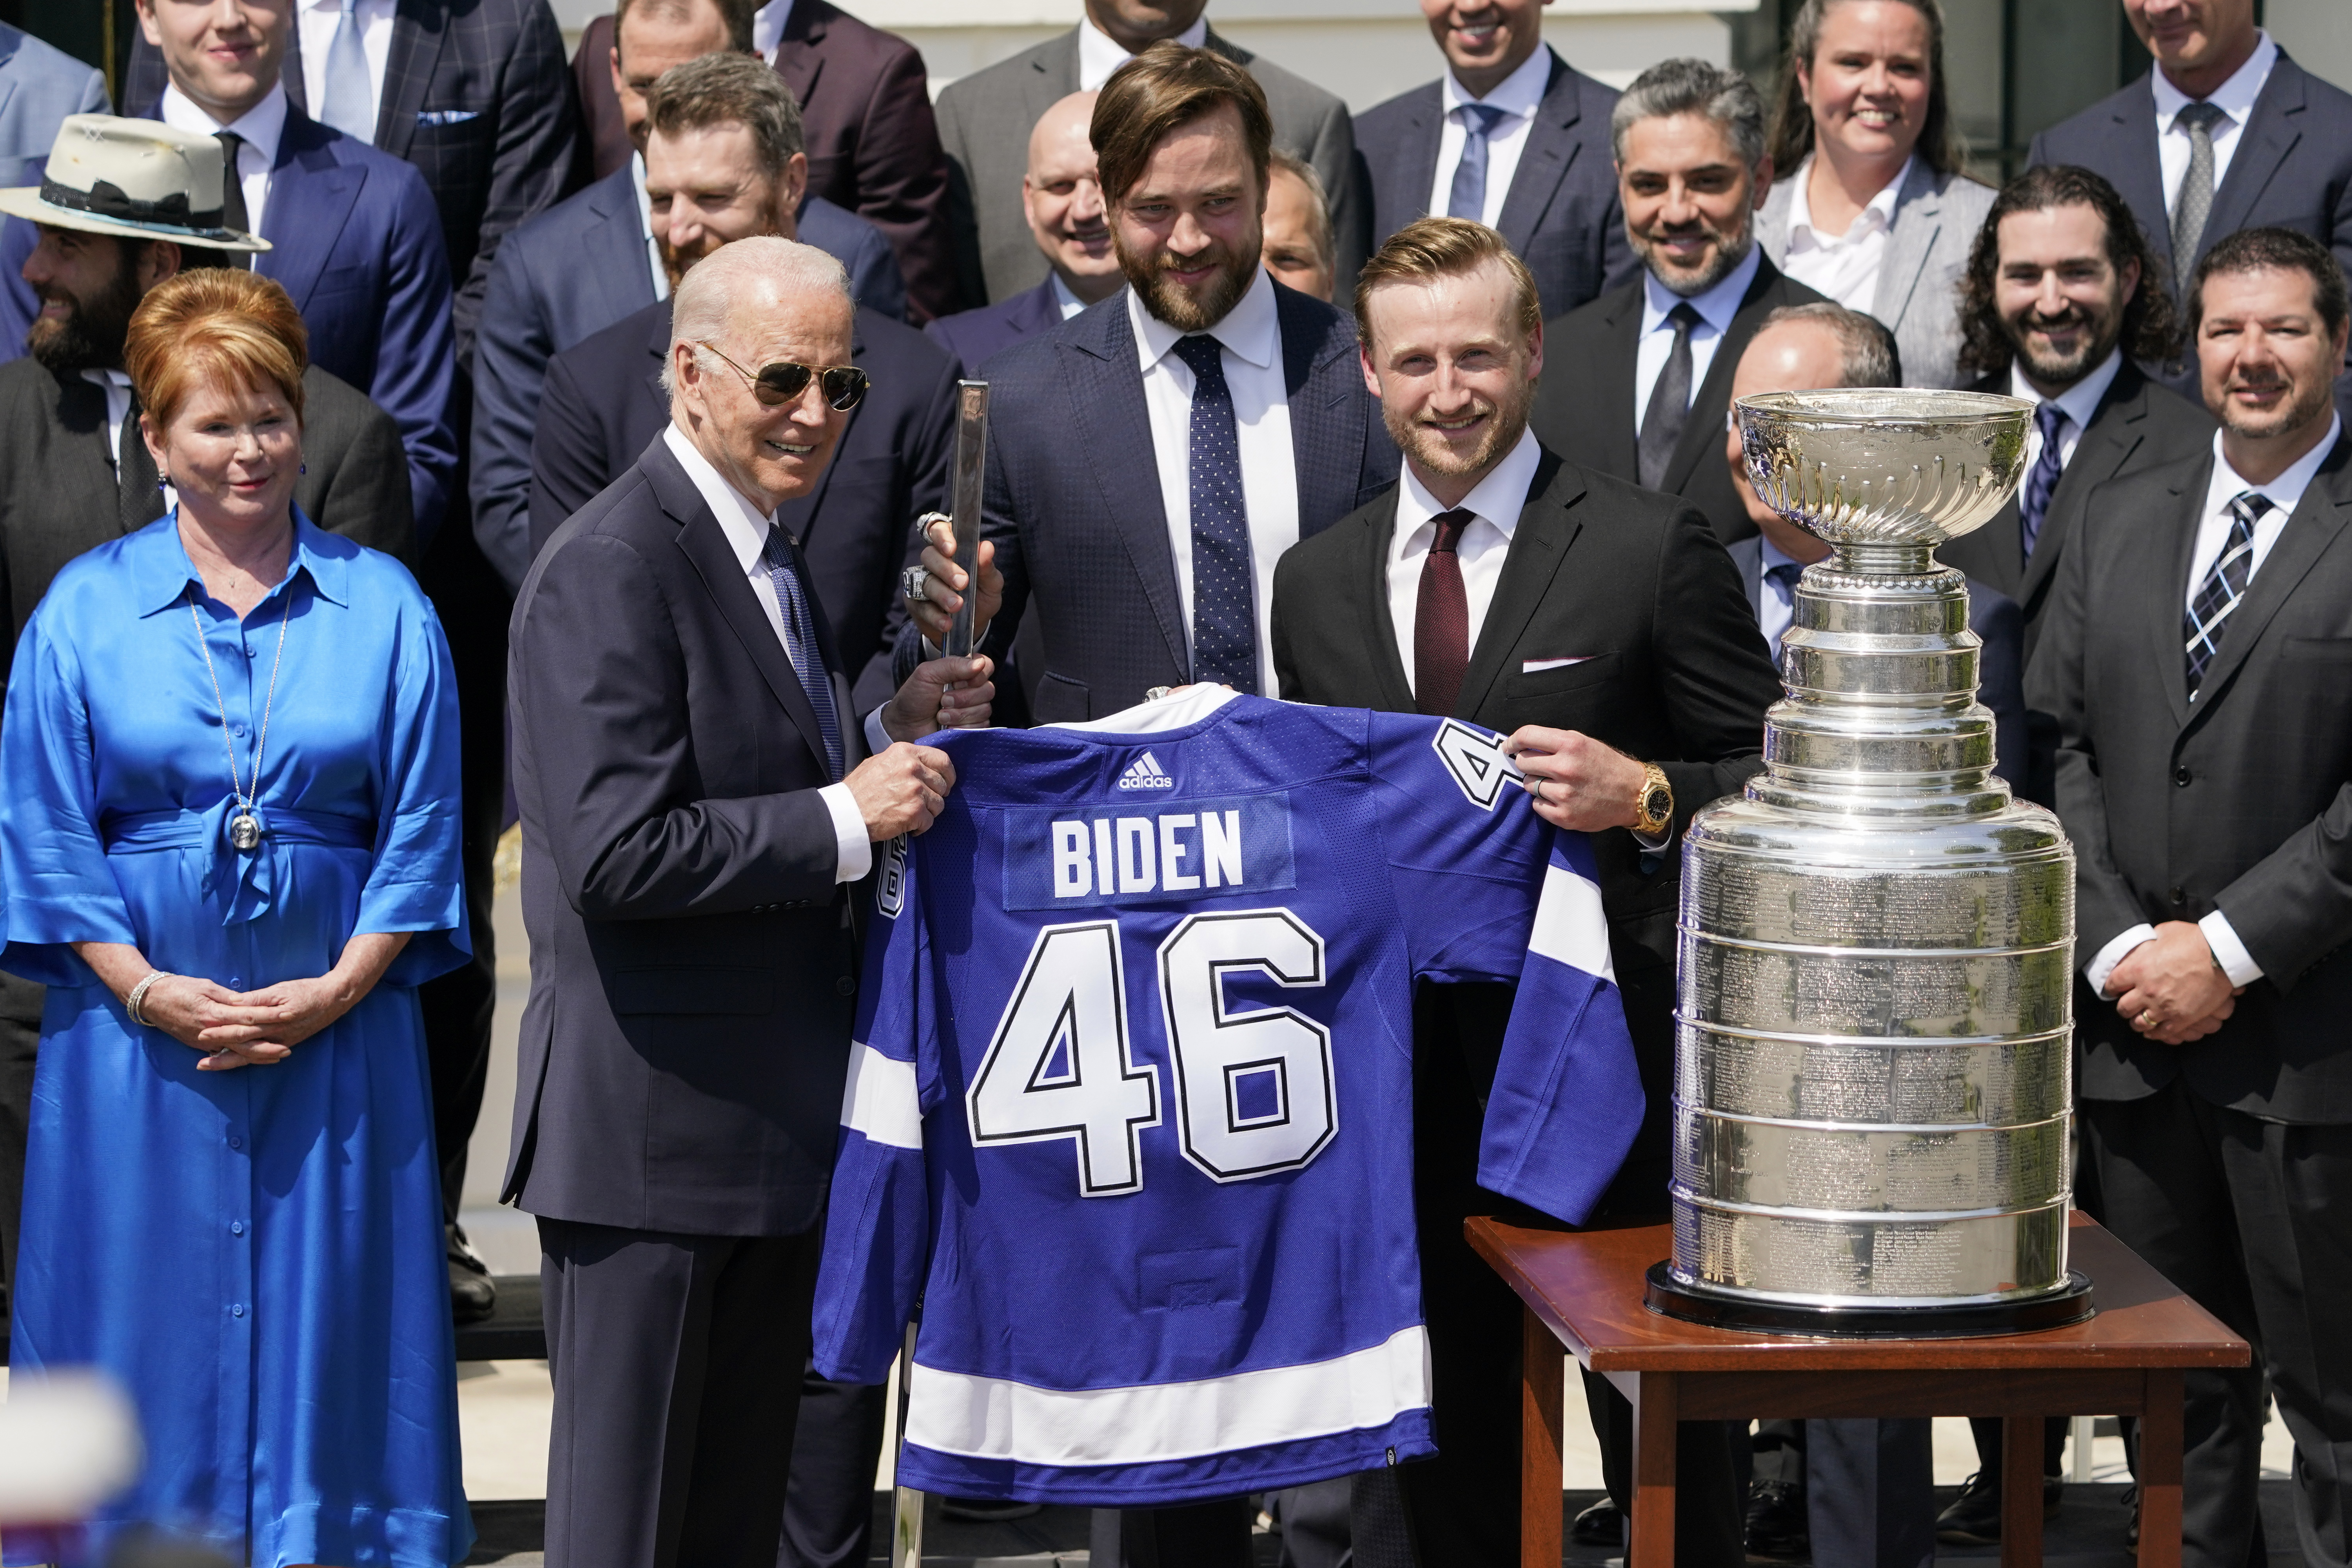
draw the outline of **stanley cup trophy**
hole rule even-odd
[[[2030,404],[1959,392],[1853,389],[1758,395],[1737,405],[1748,472],[1764,502],[1834,549],[1803,574],[1780,659],[1786,695],[1767,718],[1765,773],[1694,818],[1685,844],[1679,936],[1673,1258],[1650,1271],[1649,1304],[1677,1317],[1758,1331],[1906,1337],[2017,1331],[2078,1321],[2091,1313],[2090,1283],[2067,1269],[2074,861],[2056,818],[1994,777],[1994,719],[1976,700],[1979,655],[1961,574],[1936,563],[1933,548],[1990,520],[2022,478]]]

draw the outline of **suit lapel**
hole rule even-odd
[[[1660,487],[1668,493],[1680,493],[1701,460],[1711,456],[1719,465],[1726,437],[1719,417],[1712,421],[1704,416],[1710,410],[1719,411],[1728,405],[1728,391],[1740,356],[1777,289],[1781,276],[1769,260],[1759,256],[1759,268],[1730,324],[1713,353],[1706,374],[1692,399],[1690,410]],[[1631,374],[1621,385],[1633,384]]]
[[[592,264],[583,268],[604,300],[602,320],[616,322],[653,303],[645,234],[636,211],[632,172],[625,164],[616,174],[589,188],[589,205],[601,220],[586,236],[583,248]],[[601,262],[605,256],[612,258],[610,266]]]
[[[1529,621],[1551,592],[1553,583],[1582,526],[1570,510],[1586,490],[1580,472],[1547,449],[1513,535],[1494,596],[1474,647],[1454,711],[1457,717],[1471,718],[1482,710],[1520,642]]]
[[[1638,275],[1633,282],[1618,290],[1613,303],[1604,308],[1602,344],[1590,375],[1578,377],[1587,417],[1593,422],[1597,455],[1591,465],[1605,473],[1633,479],[1639,473],[1638,423],[1628,394],[1636,384],[1638,353],[1645,284]]]
[[[2130,208],[2138,216],[2150,247],[2171,267],[2171,276],[2177,276],[2180,268],[2171,257],[2167,196],[2163,188],[2152,86],[2145,76],[2125,92],[2110,125],[2110,152],[2103,168]],[[2208,220],[2209,232],[2221,233]]]
[[[1761,598],[1762,564],[1761,556],[1761,534],[1736,542],[1726,548],[1738,573],[1751,614],[1760,617],[1762,612]]]
[[[824,56],[815,46],[825,31],[824,17],[812,4],[796,5],[790,12],[776,51],[774,66],[793,93],[796,104],[804,111],[823,67]]]
[[[1124,291],[1074,319],[1055,341],[1056,357],[1067,383],[1081,454],[1088,454],[1101,502],[1136,571],[1174,665],[1189,670],[1190,656],[1165,510],[1154,467],[1136,467],[1136,456],[1155,451]]]
[[[281,284],[299,310],[308,310],[310,294],[336,245],[366,179],[363,170],[336,163],[327,146],[328,136],[318,124],[290,109],[271,181],[270,197],[265,212],[262,237],[270,240],[273,248],[256,257],[256,270]]]
[[[2245,218],[2259,195],[2300,139],[2300,124],[2305,104],[2305,85],[2300,69],[2283,55],[2276,61],[2242,133],[2242,142],[2231,157],[2228,171],[2214,194],[2200,248],[2210,248],[2210,243],[2245,226]]]
[[[1900,323],[1940,229],[1942,195],[1936,188],[1936,173],[1924,160],[1916,161],[1897,196],[1893,226],[1880,267],[1871,314],[1889,324]]]
[[[374,142],[378,148],[396,157],[407,157],[417,126],[419,114],[443,44],[450,7],[429,0],[399,0],[390,41]]]
[[[1394,218],[1397,226],[1428,214],[1443,133],[1443,100],[1440,83],[1433,82],[1407,96],[1403,115],[1407,129],[1401,141],[1403,155],[1382,161],[1375,177],[1382,183],[1379,210]]]
[[[2230,616],[2219,652],[2202,681],[2191,724],[2226,700],[2231,678],[2245,661],[2266,626],[2352,520],[2352,442],[2340,438],[2282,530],[2236,610]]]
[[[1349,334],[1323,331],[1304,306],[1304,297],[1276,283],[1275,292],[1297,480],[1302,539],[1356,510],[1368,409],[1356,365],[1353,339]]]
[[[1574,73],[1554,53],[1546,95],[1530,122],[1516,172],[1498,215],[1497,228],[1517,250],[1525,253],[1580,147],[1573,129],[1581,116],[1580,94]],[[1433,162],[1422,189],[1428,191],[1434,177],[1435,137],[1429,138]]]
[[[2168,512],[2174,531],[2171,539],[2152,539],[2150,549],[2134,553],[2157,569],[2160,577],[2154,590],[2145,595],[2152,656],[2158,660],[2158,683],[2170,703],[2176,725],[2186,723],[2190,714],[2186,682],[2184,620],[2189,573],[2204,496],[2210,482],[2213,460],[2210,456],[2187,475]]]
[[[1344,563],[1337,591],[1340,598],[1343,624],[1350,622],[1370,627],[1372,670],[1380,709],[1400,712],[1417,711],[1416,699],[1404,672],[1389,599],[1388,562],[1396,520],[1396,499],[1402,486],[1391,486],[1371,503],[1368,514],[1350,525],[1358,531],[1350,543],[1353,563]]]
[[[2147,412],[2146,383],[2126,359],[2053,490],[2032,558],[2024,563],[2021,589],[2012,595],[2026,604],[2042,589],[2062,554],[2074,508],[2072,503],[2115,476],[2144,438],[2138,427]],[[2015,517],[2013,501],[2004,514]]]

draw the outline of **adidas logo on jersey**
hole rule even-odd
[[[1147,752],[1125,771],[1117,782],[1117,787],[1122,791],[1143,790],[1162,790],[1173,788],[1176,782],[1161,769],[1152,753]]]

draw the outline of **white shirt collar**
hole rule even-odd
[[[664,439],[711,510],[747,577],[759,569],[773,519],[740,493],[700,452],[687,433],[673,423],[665,426]]]
[[[1873,230],[1890,231],[1898,197],[1917,160],[1915,152],[1898,170],[1891,182],[1871,198],[1844,234],[1823,234],[1816,228],[1811,218],[1809,195],[1810,172],[1814,158],[1809,154],[1794,173],[1788,226],[1790,249],[1798,249],[1801,237],[1807,247],[1822,247],[1860,238]]]
[[[216,122],[209,113],[183,94],[176,85],[167,86],[161,100],[160,116],[165,125],[186,132],[210,136],[225,132],[236,133],[262,155],[268,164],[274,167],[288,113],[288,100],[282,83],[273,83],[263,99],[238,119],[226,124]]]
[[[755,12],[752,22],[752,40],[754,50],[763,57],[772,57],[789,23],[795,0],[768,0]]]
[[[1540,47],[1486,95],[1473,95],[1457,80],[1450,68],[1441,79],[1442,112],[1447,116],[1465,105],[1475,103],[1489,105],[1518,117],[1531,117],[1539,108],[1549,82],[1553,54],[1548,46]]]
[[[1263,370],[1275,364],[1280,353],[1279,325],[1272,280],[1263,268],[1255,269],[1252,284],[1225,317],[1205,332],[1244,361]],[[1141,366],[1146,372],[1164,359],[1186,333],[1150,314],[1137,290],[1126,290],[1127,308],[1139,347]]]
[[[2246,124],[2259,96],[2281,52],[2266,31],[2261,31],[2256,49],[2243,65],[2203,100],[2225,111],[2240,128]],[[2159,135],[2169,132],[2179,110],[2194,100],[2174,85],[2159,67],[2151,70],[2150,75]]]
[[[1751,243],[1748,253],[1727,275],[1705,292],[1687,300],[1717,334],[1726,333],[1762,262],[1761,246]],[[1669,289],[1645,268],[1643,335],[1658,329],[1675,306],[1685,300]]]
[[[2343,436],[2341,414],[2332,416],[2328,432],[2321,441],[2269,483],[2256,485],[2243,479],[2230,466],[2222,444],[2222,432],[2217,430],[2213,437],[2214,467],[2207,496],[2205,515],[2210,516],[2237,496],[2251,489],[2263,495],[2284,516],[2291,517],[2315,474]]]
[[[1087,306],[1068,287],[1058,273],[1049,268],[1048,279],[1061,320],[1066,321],[1084,310]]]
[[[1517,443],[1458,504],[1495,527],[1508,540],[1513,537],[1541,460],[1542,449],[1532,430],[1524,430]],[[1402,480],[1398,494],[1395,522],[1390,545],[1391,560],[1396,560],[1414,531],[1448,509],[1431,494],[1408,464],[1402,465]]]
[[[1079,90],[1097,90],[1113,72],[1133,57],[1128,51],[1094,26],[1090,18],[1082,18],[1077,27]],[[1175,41],[1192,49],[1204,47],[1208,26],[1203,16],[1177,37]]]
[[[2122,358],[2119,345],[2092,371],[2055,397],[2045,398],[2028,378],[2013,359],[2011,374],[2011,395],[2038,405],[2045,401],[2054,403],[2078,431],[2084,431],[2120,370]]]

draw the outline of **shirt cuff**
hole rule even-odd
[[[859,881],[870,870],[873,861],[872,845],[859,809],[845,784],[836,784],[822,787],[818,793],[825,802],[835,826],[837,843],[836,883]]]
[[[894,743],[882,722],[882,714],[887,704],[877,707],[866,717],[863,728],[869,755],[878,754]]]
[[[2143,922],[2128,929],[2106,943],[2084,968],[2084,976],[2095,993],[2105,996],[2107,981],[2115,969],[2129,952],[2143,943],[2155,939],[2156,933],[2152,924]]]
[[[2245,948],[2224,913],[2217,909],[2201,918],[2198,923],[2216,961],[2234,987],[2243,987],[2262,978],[2263,971]]]
[[[1639,847],[1647,853],[1655,854],[1663,851],[1674,842],[1677,831],[1671,823],[1657,836],[1645,835],[1638,830],[1631,830]]]

